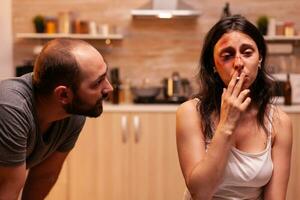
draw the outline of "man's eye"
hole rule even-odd
[[[100,85],[104,79],[99,79],[96,83],[96,85]]]

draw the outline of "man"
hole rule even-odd
[[[47,43],[37,58],[34,67],[34,72],[18,78],[13,78],[0,82],[0,199],[10,200],[17,199],[22,188],[22,199],[43,199],[50,191],[57,179],[68,152],[72,149],[85,122],[85,116],[94,117],[100,116],[102,112],[102,102],[113,89],[107,77],[107,67],[100,53],[85,41],[66,39],[56,39]],[[26,178],[26,168],[29,172]]]

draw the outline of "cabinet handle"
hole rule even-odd
[[[126,115],[122,115],[121,118],[121,129],[122,139],[123,143],[126,143],[128,138],[128,130],[127,123],[128,125],[127,121],[127,117]]]
[[[134,133],[135,137],[135,142],[138,143],[140,139],[141,134],[140,131],[141,133],[140,128],[140,120],[139,116],[135,115],[133,118]]]

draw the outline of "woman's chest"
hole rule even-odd
[[[235,129],[233,137],[233,145],[235,148],[240,150],[244,152],[253,153],[257,153],[262,151],[266,149],[268,142],[269,138],[268,136],[272,133],[265,131],[260,125],[259,127],[256,123],[248,121],[250,122],[241,122],[237,128]]]

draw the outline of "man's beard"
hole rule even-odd
[[[74,98],[72,102],[64,106],[65,111],[69,114],[84,115],[82,116],[93,117],[97,117],[101,115],[103,111],[103,107],[102,102],[107,96],[105,93],[102,97],[103,98],[98,99],[95,105],[91,106],[92,105],[87,105],[86,102],[79,97],[75,91],[74,93]]]

